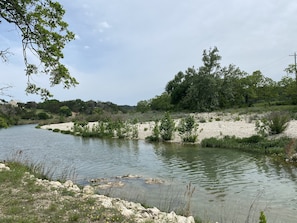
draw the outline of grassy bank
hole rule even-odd
[[[286,146],[293,140],[287,137],[283,137],[275,139],[269,139],[265,137],[262,137],[258,135],[255,135],[250,137],[244,138],[237,138],[233,136],[226,136],[223,138],[211,138],[203,139],[201,143],[202,148],[203,147],[222,148],[235,149],[243,151],[248,152],[263,154],[276,154],[280,155],[284,153],[285,151]]]
[[[45,169],[40,165],[31,164],[14,161],[10,161],[4,164],[0,162],[0,223],[51,223],[75,222],[84,223],[111,223],[115,222],[119,223],[123,222],[127,223],[138,222],[144,223],[163,222],[169,222],[173,223],[177,222],[194,223],[194,218],[177,215],[173,212],[168,213],[163,212],[156,208],[146,208],[140,204],[126,201],[116,198],[107,197],[103,195],[95,194],[95,190],[92,186],[87,186],[80,188],[69,180],[64,182],[56,181],[50,181],[44,173]]]
[[[123,216],[117,209],[111,208],[105,208],[94,198],[86,196],[80,193],[76,193],[70,190],[64,188],[44,187],[46,186],[36,184],[36,178],[31,175],[32,172],[40,177],[45,178],[45,176],[32,167],[16,162],[10,162],[6,164],[10,169],[10,171],[4,170],[0,171],[0,222],[5,223],[30,223],[53,222],[129,222],[135,222],[133,218]]]

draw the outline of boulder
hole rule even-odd
[[[93,195],[95,192],[94,188],[92,186],[88,185],[83,188],[83,193],[87,195]]]
[[[5,165],[6,164],[0,163],[0,172],[3,171],[8,171],[11,169]]]

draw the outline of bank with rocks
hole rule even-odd
[[[124,218],[132,220],[127,222],[157,222],[161,223],[165,222],[180,223],[194,223],[195,221],[192,216],[187,217],[178,215],[174,212],[167,213],[160,211],[157,207],[147,208],[143,207],[141,204],[127,201],[116,198],[112,198],[95,193],[95,188],[89,185],[85,186],[81,188],[68,179],[65,183],[43,179],[39,179],[29,172],[25,172],[21,178],[21,184],[19,185],[20,189],[8,188],[6,187],[10,185],[6,180],[1,181],[1,186],[5,188],[1,191],[7,195],[4,190],[12,191],[13,190],[20,192],[24,189],[31,191],[31,200],[38,202],[38,205],[34,204],[34,208],[50,209],[50,210],[57,206],[54,202],[62,203],[64,207],[63,201],[64,201],[73,205],[72,209],[65,211],[65,215],[69,212],[74,212],[72,218],[77,215],[77,219],[80,214],[80,210],[84,210],[84,215],[88,216],[85,210],[89,210],[90,216],[87,222],[103,222],[100,220],[97,221],[94,217],[98,208],[103,209],[110,213],[114,211],[119,212]],[[10,177],[6,174],[16,174],[17,169],[9,168],[10,164],[0,163],[0,174],[1,180],[5,176]],[[3,204],[0,205],[0,219],[5,219],[5,212]],[[89,206],[84,207],[80,207],[80,204],[85,204],[89,202]],[[112,214],[109,214],[109,219],[113,219]],[[67,217],[63,216],[66,220],[60,222],[67,222]],[[122,221],[111,221],[108,222],[124,222]],[[34,192],[35,187],[40,188]],[[11,199],[13,199],[13,194],[11,194]],[[2,203],[5,199],[5,196],[2,200]],[[46,220],[43,222],[52,222]],[[35,223],[40,221],[31,221]],[[19,202],[23,202],[20,199]],[[58,207],[56,211],[58,212]]]

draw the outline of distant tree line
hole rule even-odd
[[[38,103],[36,102],[18,103],[17,106],[12,105],[2,99],[0,106],[0,128],[5,128],[12,125],[16,125],[20,123],[20,120],[29,120],[34,121],[50,119],[56,116],[63,118],[64,117],[69,117],[73,115],[79,115],[87,117],[94,116],[95,118],[101,115],[106,114],[110,114],[127,113],[130,111],[136,110],[134,106],[120,106],[110,102],[91,101],[84,101],[80,99],[65,101],[61,101],[54,99],[47,100]]]
[[[250,74],[243,71],[239,68],[232,64],[224,67],[220,64],[221,59],[218,48],[214,47],[203,51],[202,60],[202,65],[197,70],[194,66],[189,68],[184,72],[181,71],[176,74],[173,79],[168,82],[165,88],[165,92],[155,98],[148,100],[144,100],[137,103],[137,110],[143,112],[150,110],[161,110],[165,111],[172,110],[186,110],[199,112],[210,111],[221,109],[239,107],[250,107],[257,103],[267,103],[267,105],[276,104],[297,104],[297,81],[288,74],[296,72],[294,68],[291,64],[286,70],[288,75],[285,76],[278,82],[266,77],[258,70]]]

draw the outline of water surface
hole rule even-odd
[[[47,166],[56,168],[56,177],[63,174],[63,170],[71,168],[76,171],[76,183],[85,185],[90,179],[101,178],[116,180],[118,176],[123,176],[128,174],[141,176],[141,178],[133,179],[120,179],[126,186],[106,191],[98,191],[128,199],[140,201],[149,205],[156,205],[171,208],[178,207],[184,200],[184,195],[186,191],[186,187],[191,182],[191,189],[195,188],[191,201],[191,207],[192,213],[206,220],[224,222],[244,222],[249,215],[253,219],[248,222],[257,222],[260,210],[264,210],[269,222],[284,222],[289,223],[297,222],[296,214],[297,210],[297,172],[296,167],[281,164],[264,156],[258,156],[233,150],[224,149],[200,148],[196,146],[175,144],[150,144],[143,141],[86,139],[34,128],[34,125],[27,125],[0,130],[0,160],[6,159],[18,151],[22,151],[23,156],[35,162],[44,162]],[[165,183],[149,185],[144,182],[147,178],[160,179]]]

